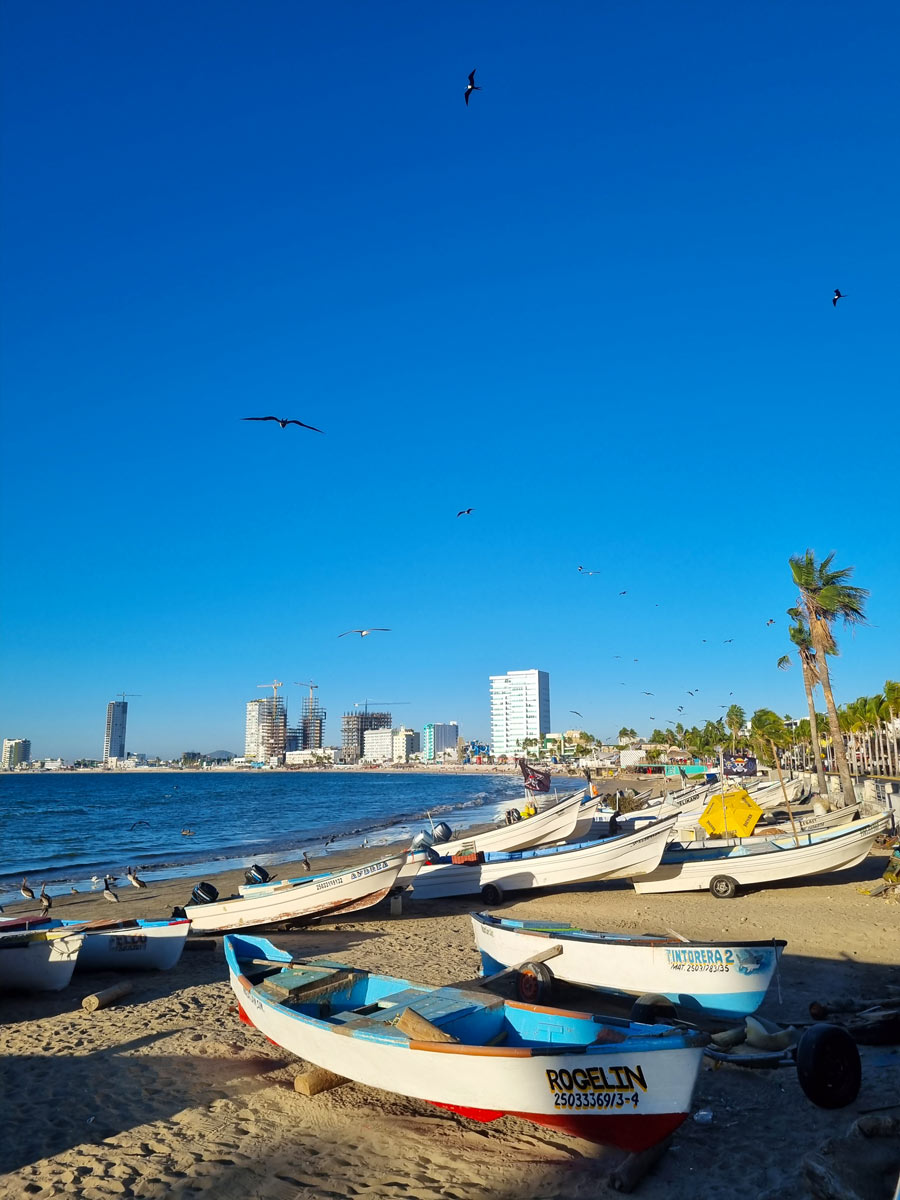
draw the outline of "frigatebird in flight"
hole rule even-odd
[[[833,307],[836,307],[839,300],[846,297],[842,294],[840,290],[836,288],[833,294]]]
[[[241,419],[249,421],[277,421],[283,430],[288,424],[295,424],[302,427],[317,432],[322,433],[325,432],[315,427],[310,426],[299,420],[295,419],[281,418],[269,415],[261,417],[247,417]]]
[[[473,508],[471,507],[464,510],[460,510],[456,515],[458,518],[464,515],[469,515],[473,512]]]
[[[466,106],[468,106],[471,92],[475,90],[482,90],[481,87],[474,84],[474,78],[477,68],[474,68],[468,76],[468,83],[464,95]]]
[[[568,710],[575,715],[577,715],[583,719],[583,714],[579,712],[576,710]]]

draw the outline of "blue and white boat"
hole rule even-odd
[[[689,1013],[703,1014],[722,1019],[741,1018],[756,1011],[765,997],[786,942],[778,939],[766,941],[697,941],[664,934],[635,935],[579,929],[568,924],[506,918],[484,913],[471,914],[475,940],[486,974],[527,962],[520,975],[520,995],[524,998],[546,998],[540,984],[552,984],[553,979],[603,992],[639,997],[648,994],[662,995]],[[547,961],[539,962],[548,949],[560,951]]]
[[[687,1117],[707,1037],[695,1030],[637,1023],[506,1000],[471,984],[434,988],[326,960],[298,962],[265,939],[232,934],[223,940],[230,981],[242,1020],[291,1053],[347,1079],[425,1101],[482,1122],[513,1115],[596,1142],[636,1151],[651,1147],[672,1133]]]

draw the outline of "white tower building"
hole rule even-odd
[[[531,669],[490,677],[491,719],[491,752],[494,756],[509,755],[521,752],[526,739],[540,738],[550,731],[550,711],[549,672]]]

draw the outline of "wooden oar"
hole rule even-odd
[[[480,987],[505,977],[516,972],[529,963],[542,963],[559,955],[563,952],[564,946],[555,945],[528,958],[505,968],[488,976],[483,976],[474,980],[450,986],[463,987],[476,986]]]

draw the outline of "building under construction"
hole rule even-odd
[[[327,714],[315,698],[311,688],[309,697],[304,698],[302,704],[300,728],[302,745],[298,748],[305,750],[318,750],[324,747],[324,725]]]
[[[357,762],[362,757],[364,735],[367,730],[388,729],[392,728],[392,714],[388,712],[371,712],[367,711],[345,712],[342,718],[342,756],[344,762]]]
[[[287,722],[285,702],[280,696],[271,698],[255,699],[247,703],[246,714],[245,757],[252,761],[268,762],[274,759],[283,765],[287,739]]]

